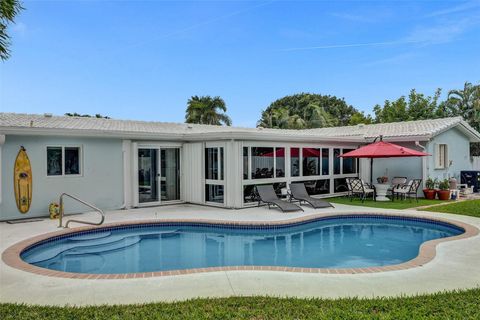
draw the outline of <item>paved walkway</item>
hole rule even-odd
[[[391,296],[406,294],[429,293],[444,290],[480,287],[480,235],[471,238],[441,243],[437,248],[437,256],[430,262],[421,267],[405,270],[366,274],[317,274],[265,271],[228,271],[139,279],[107,280],[85,280],[57,278],[37,275],[11,268],[0,261],[0,302],[11,302],[56,305],[87,305],[137,303],[182,300],[198,297],[225,297],[235,295],[259,295],[336,298],[354,296],[362,297]],[[336,205],[337,209],[306,209],[304,213],[291,213],[287,214],[264,208],[254,208],[239,210],[233,210],[187,205],[172,206],[107,212],[106,223],[131,220],[173,218],[199,218],[223,220],[254,221],[277,221],[323,213],[328,214],[340,212],[398,212],[400,211]],[[18,241],[48,232],[56,231],[57,221],[45,219],[41,221],[12,225],[0,222],[0,252]],[[480,228],[480,219],[471,217],[409,210],[402,210],[399,212],[428,217],[440,217],[465,222]],[[97,218],[92,214],[84,214],[81,218]]]

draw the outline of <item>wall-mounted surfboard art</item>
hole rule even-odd
[[[32,199],[32,171],[30,161],[25,149],[22,145],[16,157],[14,169],[14,185],[15,195],[17,207],[20,212],[24,214],[28,212],[30,208]]]

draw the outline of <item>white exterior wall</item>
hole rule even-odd
[[[225,191],[226,195],[225,202],[225,206],[231,208],[241,208],[243,205],[243,190],[241,182],[243,173],[242,160],[242,143],[238,141],[231,140],[226,142],[225,152]]]
[[[200,142],[193,143],[187,143],[183,144],[182,152],[181,175],[181,197],[185,202],[201,204],[205,203],[204,197],[205,193],[204,168],[204,143]]]
[[[460,171],[467,170],[473,170],[473,166],[470,155],[470,141],[460,130],[453,128],[438,135],[429,142],[427,146],[427,152],[433,155],[428,158],[428,176],[439,179],[446,179],[450,177],[454,177],[460,182]],[[435,164],[436,150],[436,144],[447,144],[448,152],[447,164],[451,161],[451,165],[447,165],[447,168],[436,168]]]
[[[119,209],[123,206],[123,172],[122,141],[117,139],[64,137],[42,136],[23,136],[7,135],[5,143],[2,147],[1,175],[1,187],[0,220],[20,219],[49,216],[48,207],[51,202],[58,202],[60,194],[64,192],[74,195],[104,210]],[[32,203],[29,212],[22,214],[17,209],[15,200],[13,180],[14,164],[21,145],[25,147],[32,166]],[[81,174],[73,176],[47,176],[47,159],[46,150],[47,146],[81,146]],[[65,213],[79,213],[92,210],[69,199],[65,199]]]

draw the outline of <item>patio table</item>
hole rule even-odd
[[[389,184],[374,184],[376,191],[376,201],[390,201],[390,199],[386,197],[387,194],[389,189],[391,189],[391,185]]]

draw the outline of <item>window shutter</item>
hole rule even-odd
[[[434,145],[435,167],[436,168],[440,168],[440,148],[438,144],[436,142]]]
[[[444,146],[444,168],[449,168],[449,162],[448,149],[448,145],[446,144],[442,145]]]

